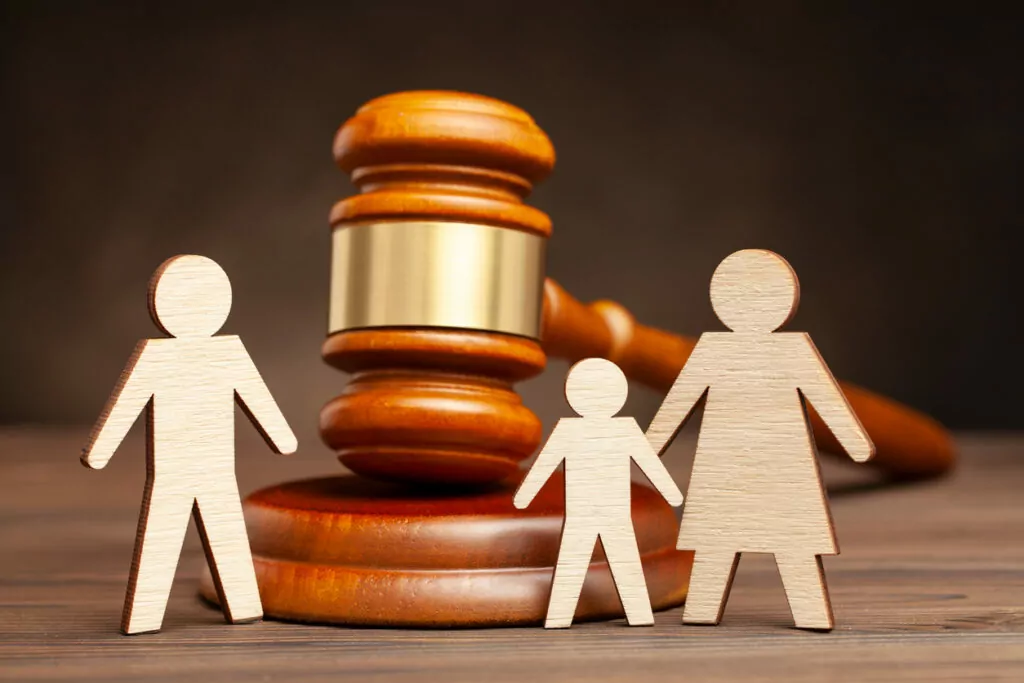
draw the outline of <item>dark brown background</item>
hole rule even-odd
[[[193,251],[218,259],[234,280],[236,308],[225,330],[241,334],[307,449],[321,448],[314,434],[319,407],[345,380],[318,360],[327,311],[329,206],[351,188],[329,158],[333,132],[363,101],[390,91],[419,88],[461,89],[504,98],[528,110],[553,139],[559,155],[557,171],[532,199],[555,220],[548,272],[583,299],[615,297],[650,324],[693,334],[716,325],[707,300],[707,282],[718,260],[739,247],[773,248],[794,263],[805,290],[797,326],[811,332],[836,374],[907,400],[957,427],[1022,427],[1018,260],[1011,246],[1021,222],[1021,22],[994,4],[971,4],[949,12],[921,3],[686,3],[685,10],[633,1],[609,7],[552,0],[547,3],[332,2],[326,9],[292,3],[220,5],[216,11],[171,2],[164,9],[7,2],[0,45],[3,56],[2,268],[0,272],[0,422],[90,422],[95,418],[136,338],[153,334],[144,300],[148,275],[168,255]],[[560,363],[522,389],[526,400],[549,421],[562,411]],[[645,425],[658,398],[638,388],[631,407]]]

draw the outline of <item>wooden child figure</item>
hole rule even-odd
[[[143,340],[137,345],[81,456],[84,466],[103,469],[143,408],[148,407],[148,457],[147,478],[121,629],[126,634],[159,631],[191,512],[194,516],[227,621],[234,623],[260,620],[262,609],[234,471],[234,405],[236,396],[271,448],[280,453],[294,453],[298,442],[237,335],[213,336],[225,322],[231,306],[231,287],[227,276],[217,263],[202,256],[186,255],[168,259],[155,273],[149,286],[150,315],[169,338]]]
[[[871,459],[875,449],[808,335],[801,332],[775,332],[795,314],[799,299],[799,281],[783,257],[765,250],[743,250],[724,258],[711,279],[710,292],[714,312],[731,331],[703,333],[646,434],[653,448],[662,454],[706,391],[707,397],[677,548],[696,551],[683,623],[718,624],[725,606],[740,552],[773,552],[797,628],[831,630],[833,618],[820,556],[839,553],[803,401],[810,401],[845,450],[858,463]]]
[[[580,417],[560,419],[531,469],[515,494],[514,504],[517,509],[525,509],[561,462],[565,460],[565,520],[545,624],[545,628],[565,628],[571,625],[596,542],[600,540],[629,625],[653,625],[654,620],[631,517],[631,459],[635,462],[662,495],[674,506],[682,505],[683,496],[632,417],[613,417],[624,406],[628,389],[626,378],[615,363],[592,357],[577,363],[569,370],[565,387],[566,399]]]

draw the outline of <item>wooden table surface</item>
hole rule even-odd
[[[809,681],[916,680],[927,681],[1024,680],[1024,435],[961,434],[962,467],[945,480],[896,488],[874,486],[862,471],[843,464],[825,467],[842,555],[825,559],[837,622],[836,631],[826,634],[794,631],[773,561],[762,555],[743,559],[723,621],[719,627],[681,626],[681,609],[657,614],[654,628],[627,628],[620,622],[583,624],[549,633],[540,628],[450,631],[402,631],[321,627],[271,622],[231,627],[195,596],[203,557],[194,530],[189,533],[162,633],[127,638],[117,633],[144,476],[143,449],[138,428],[102,472],[87,471],[77,463],[86,434],[82,429],[25,428],[0,430],[0,679],[18,681],[96,680],[113,681],[184,680],[195,681],[507,681],[766,680]],[[276,456],[240,431],[239,478],[243,491],[282,480],[338,471],[338,464],[321,448],[291,457]],[[680,484],[686,485],[689,446],[684,444],[665,458]]]

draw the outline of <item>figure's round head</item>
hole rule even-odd
[[[612,417],[622,409],[628,394],[628,386],[626,377],[617,365],[611,361],[599,358],[589,358],[576,363],[570,368],[566,381],[565,391],[567,400],[574,411],[582,417]]]
[[[787,261],[775,253],[765,250],[750,249],[736,252],[728,256],[722,261],[713,274],[710,287],[710,295],[712,306],[718,318],[730,329],[736,332],[770,332],[779,328],[789,321],[796,312],[799,301],[799,284],[795,273]]]
[[[175,256],[164,262],[152,277],[149,290],[149,307],[154,321],[166,333],[175,337],[207,337],[216,333],[226,321],[231,308],[232,296],[230,281],[222,268],[211,259],[196,255]]]

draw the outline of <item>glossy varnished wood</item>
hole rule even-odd
[[[511,503],[517,479],[478,491],[419,489],[347,475],[297,481],[256,491],[245,502],[257,575],[267,614],[274,618],[351,625],[435,628],[505,626],[539,624],[544,617],[564,516],[562,477],[556,475],[528,511],[517,511]],[[644,569],[657,610],[682,603],[692,555],[675,549],[676,515],[660,497],[646,486],[633,485],[633,506]],[[580,620],[607,619],[623,614],[603,553],[594,553],[577,616]],[[203,576],[203,595],[212,601],[218,599],[208,571]]]
[[[522,202],[534,185],[549,175],[554,166],[555,152],[550,140],[527,113],[513,105],[492,98],[466,93],[438,91],[409,91],[382,96],[367,103],[339,129],[334,142],[334,156],[340,168],[350,175],[362,192],[337,202],[331,213],[331,225],[385,219],[445,219],[505,226],[549,236],[552,221],[542,212]]]
[[[798,682],[886,680],[1019,681],[1024,667],[1024,545],[1013,541],[1024,537],[1024,435],[963,436],[957,443],[963,463],[950,478],[899,488],[867,489],[869,471],[829,461],[823,463],[844,555],[826,559],[837,627],[828,635],[792,630],[776,568],[769,558],[753,555],[740,564],[729,605],[719,627],[680,626],[681,608],[657,614],[654,628],[626,629],[621,621],[576,624],[571,630],[553,632],[535,628],[444,631],[419,631],[321,627],[269,621],[238,627],[225,626],[222,615],[199,600],[195,591],[205,559],[197,535],[189,533],[162,632],[138,640],[121,637],[118,625],[145,468],[141,428],[134,432],[101,477],[76,465],[77,454],[88,433],[86,428],[5,430],[0,437],[0,681],[309,681],[370,680],[392,683],[432,680],[461,682],[565,681],[677,681],[690,675],[703,681],[784,681]],[[331,475],[337,466],[326,453],[313,451],[286,459],[259,456],[266,447],[255,433],[239,433],[239,484],[244,493],[286,479]],[[694,441],[681,438],[665,457],[665,463],[684,489]]]
[[[484,484],[501,480],[517,472],[520,462],[534,452],[541,439],[540,422],[512,389],[512,383],[541,372],[546,359],[536,342],[514,336],[452,330],[358,330],[329,336],[322,349],[327,363],[353,374],[343,393],[326,404],[320,415],[321,436],[349,469],[366,476],[424,484]]]
[[[540,441],[539,422],[512,391],[511,383],[540,373],[546,359],[535,339],[482,331],[406,327],[344,330],[329,336],[322,352],[328,363],[355,376],[347,391],[327,405],[321,415],[321,433],[345,466],[364,476],[417,483],[478,484],[500,481],[517,471],[519,462],[533,453]],[[360,191],[338,202],[329,216],[333,231],[373,222],[426,220],[484,224],[548,237],[552,229],[549,217],[522,201],[554,167],[554,150],[548,138],[527,113],[512,105],[486,97],[461,93],[424,91],[389,94],[366,103],[338,131],[334,145],[335,160]]]

